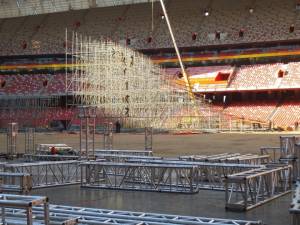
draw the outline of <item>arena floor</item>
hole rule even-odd
[[[258,153],[261,146],[279,146],[279,136],[286,134],[284,133],[218,133],[216,134],[194,134],[186,135],[164,134],[155,134],[153,137],[153,150],[155,155],[162,156],[173,156],[192,154],[214,154],[228,152],[235,153],[233,152],[246,153]],[[35,144],[58,143],[65,143],[77,149],[79,145],[79,138],[78,134],[58,133],[36,133]],[[144,149],[144,134],[120,133],[122,134],[114,134],[113,139],[113,149]],[[25,139],[24,134],[20,133],[18,137],[18,152],[24,152],[24,143]],[[0,148],[2,152],[6,151],[6,134],[0,134]],[[96,148],[103,148],[103,136],[98,134],[96,137]]]
[[[148,192],[144,192],[82,189],[78,186],[67,186],[36,190],[32,194],[45,195],[49,197],[51,203],[60,204],[103,208],[121,210],[140,211],[162,213],[186,215],[225,218],[255,220],[262,220],[265,224],[272,225],[287,225],[291,223],[288,210],[291,199],[291,193],[262,206],[256,208],[245,213],[234,213],[225,211],[224,192],[218,191],[200,191],[200,193],[192,195]],[[221,133],[217,134],[198,134],[188,135],[158,134],[154,135],[154,155],[175,157],[173,156],[192,154],[212,154],[228,152],[253,153],[259,153],[260,146],[279,146],[279,135],[285,135],[285,133]],[[127,134],[114,134],[114,149],[143,149],[144,145],[144,134]],[[36,134],[36,143],[65,143],[78,148],[78,135],[74,134],[58,133]],[[22,146],[24,146],[24,135],[19,133],[18,142],[18,151],[23,152]],[[2,151],[6,148],[5,144],[6,136],[2,133],[0,140]],[[103,144],[102,139],[102,135],[96,135],[97,142],[96,147],[101,148]]]

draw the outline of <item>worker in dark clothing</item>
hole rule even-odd
[[[121,125],[119,121],[118,120],[115,124],[116,128],[116,133],[121,133]]]

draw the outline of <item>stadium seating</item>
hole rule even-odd
[[[246,120],[251,120],[263,122],[267,122],[272,114],[272,113],[276,108],[276,102],[265,102],[261,103],[255,102],[257,103],[236,103],[228,105],[223,111],[224,113],[236,116],[240,118],[242,118]]]
[[[153,21],[151,3],[81,10],[59,13],[7,19],[0,19],[0,55],[7,55],[63,53],[65,44],[65,29],[74,30],[97,39],[102,37],[126,43],[126,39],[130,40],[127,44],[139,49],[160,48],[167,48],[172,47],[172,43],[160,5],[156,2],[153,9]],[[300,33],[299,28],[290,33],[289,29],[292,24],[297,28],[300,22],[299,15],[295,9],[295,2],[291,0],[284,1],[280,0],[267,0],[254,2],[229,0],[225,2],[221,0],[212,1],[206,0],[201,1],[185,0],[174,0],[167,3],[167,9],[177,42],[179,46],[199,46],[225,44],[245,43],[296,39]],[[209,10],[209,16],[204,16],[204,10]],[[239,36],[243,29],[243,37]],[[248,12],[251,7],[253,12]]]
[[[18,75],[0,75],[0,80],[5,82],[5,86],[0,88],[0,95],[25,95],[23,94],[32,95],[38,94],[42,95],[57,94],[61,94],[65,93],[65,74],[57,74],[53,75],[49,74],[20,74]]]
[[[75,113],[76,113],[74,109],[52,108],[47,108],[49,109],[44,109],[40,111],[38,110],[23,109],[17,110],[0,110],[0,124],[6,124],[9,122],[16,122],[18,123],[20,127],[25,126],[33,126],[46,128],[49,127],[50,122],[57,120],[66,120],[71,121],[74,117]]]
[[[242,88],[254,89],[265,88],[275,88],[276,82],[278,78],[278,72],[281,68],[281,64],[277,63],[275,64],[251,65],[249,66],[241,66],[232,78],[230,84],[229,88],[237,88],[235,89]]]
[[[289,127],[295,127],[295,123],[297,122],[300,123],[300,105],[299,101],[286,101],[280,106],[272,118],[272,120],[276,126],[279,126],[284,128]]]

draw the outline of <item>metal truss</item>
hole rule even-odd
[[[57,221],[63,221],[66,219],[76,219],[78,224],[83,225],[114,225],[118,224],[127,225],[173,225],[177,224],[186,225],[262,225],[261,221],[238,220],[214,218],[198,217],[175,215],[139,212],[123,211],[110,210],[106,209],[88,208],[59,205],[53,205],[51,204],[49,208],[50,216],[50,224],[62,224]],[[13,224],[27,224],[21,222],[25,221],[26,210],[19,210],[6,209],[5,213],[11,220],[19,222]],[[33,207],[32,215],[36,218],[34,222],[40,222],[43,218],[43,207]],[[70,223],[63,223],[68,224]]]
[[[5,164],[3,169],[7,172],[20,173],[29,173],[32,177],[32,184],[33,188],[41,188],[46,187],[67,185],[80,183],[81,179],[81,170],[79,164],[83,161],[71,160],[66,161],[46,162],[21,163]]]
[[[281,196],[290,192],[292,184],[291,175],[291,171],[292,167],[288,165],[277,167],[279,166],[272,166],[265,168],[255,169],[227,176],[225,180],[225,195],[226,203],[225,207],[227,210],[240,211],[246,211],[270,201]]]
[[[18,124],[16,123],[10,123],[8,124],[7,133],[7,155],[10,157],[15,156],[17,153],[17,144],[18,128]]]
[[[10,209],[11,212],[11,208],[18,209],[22,209],[23,213],[22,219],[27,225],[31,225],[35,224],[33,220],[34,220],[32,209],[35,205],[36,206],[42,205],[41,211],[42,217],[42,221],[44,225],[49,225],[49,206],[48,199],[47,197],[35,196],[14,195],[6,194],[0,194],[0,206],[2,210],[1,215],[2,224],[19,224],[18,222],[9,218],[9,213],[7,213],[6,208]],[[15,212],[11,213],[15,217],[14,213]]]
[[[300,137],[298,136],[280,136],[280,147],[261,147],[261,155],[270,155],[271,159],[270,157],[272,163],[282,164],[282,163],[290,165],[293,167],[293,181],[295,181],[298,179],[300,172]]]
[[[197,180],[194,181],[194,185],[197,185],[196,189],[203,189],[224,190],[224,181],[225,176],[261,167],[257,165],[239,164],[218,163],[196,162],[176,161],[155,159],[139,157],[134,157],[126,159],[124,164],[117,161],[111,162],[108,167],[112,170],[112,174],[115,176],[124,176],[126,167],[131,165],[135,165],[137,167],[141,166],[145,166],[150,167],[154,165],[154,167],[159,165],[163,166],[178,167],[185,167],[185,166],[197,168]],[[104,162],[97,162],[98,165],[106,163]],[[115,158],[115,160],[122,160],[119,158]],[[148,178],[145,174],[145,180]]]
[[[128,155],[145,156],[153,156],[153,152],[148,150],[149,151],[143,150],[114,150],[116,149],[112,150],[106,150],[96,149],[95,152],[95,154],[99,155],[102,154],[113,154]]]
[[[100,162],[89,162],[81,164],[81,166],[85,171],[85,175],[81,183],[82,187],[112,189],[130,190],[149,191],[168,192],[181,193],[196,193],[199,191],[198,184],[198,171],[196,166],[189,165],[151,164],[147,164]]]
[[[26,161],[57,161],[74,160],[78,160],[79,158],[79,156],[74,155],[44,155],[28,154],[24,154],[24,157]]]
[[[265,167],[260,165],[241,164],[227,163],[221,163],[199,162],[194,162],[175,160],[169,160],[135,159],[128,159],[127,162],[129,163],[152,164],[182,165],[195,166],[198,168],[198,183],[199,189],[220,190],[224,190],[224,178],[229,175],[257,168]]]
[[[148,151],[152,151],[153,139],[153,128],[151,127],[145,127],[145,150]]]
[[[32,176],[31,178],[30,174],[20,173],[16,173],[0,172],[0,190],[3,192],[16,192],[22,194],[26,194],[30,192],[32,188]]]
[[[251,164],[258,165],[268,163],[270,162],[270,156],[268,155],[245,154],[236,153],[222,153],[224,154],[208,155],[209,156],[203,155],[182,156],[179,157],[179,159],[188,161],[209,162],[217,162],[232,163],[247,164]]]
[[[103,135],[103,146],[104,144],[103,148],[109,150],[113,149],[113,124],[114,123],[110,122],[106,124],[105,129]]]
[[[79,108],[79,114],[78,116],[80,120],[80,157],[89,159],[93,159],[95,155],[95,134],[96,122],[95,124],[96,116],[96,107],[90,106],[82,106],[80,107]]]
[[[289,211],[292,216],[292,224],[295,225],[299,225],[300,223],[300,181],[297,181],[295,189],[293,193],[293,197],[291,205]]]
[[[271,162],[278,162],[280,158],[280,154],[281,148],[279,147],[261,147],[260,150],[261,155],[269,155],[270,157]]]
[[[296,143],[297,145],[300,141],[300,137],[294,136],[280,136],[280,150],[281,148],[280,154],[280,158],[295,158],[296,156]]]
[[[96,159],[104,159],[109,162],[124,162],[124,163],[128,161],[129,160],[133,159],[148,160],[161,160],[164,158],[160,157],[152,156],[148,156],[130,155],[112,154],[96,154]]]
[[[35,149],[35,128],[26,128],[25,131],[25,154],[29,154],[34,153]]]

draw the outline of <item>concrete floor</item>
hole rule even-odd
[[[224,191],[200,191],[200,193],[191,195],[183,194],[161,193],[153,192],[131,191],[102,190],[92,189],[83,189],[78,185],[61,187],[47,188],[33,191],[33,194],[40,195],[47,195],[50,199],[50,203],[86,207],[91,207],[130,211],[136,211],[171,214],[196,216],[220,218],[255,220],[261,220],[264,224],[271,225],[287,225],[291,224],[290,216],[288,210],[291,199],[291,193],[244,213],[225,211]]]
[[[202,191],[198,194],[193,195],[146,192],[121,191],[107,190],[81,189],[79,186],[69,186],[65,187],[59,187],[36,190],[33,194],[48,196],[52,204],[59,204],[120,210],[139,211],[161,213],[197,216],[238,219],[255,220],[262,220],[265,224],[272,225],[287,225],[291,224],[290,217],[288,210],[291,202],[291,195],[286,195],[245,213],[238,213],[226,212],[224,208],[225,204],[224,192],[218,191]],[[160,134],[154,136],[154,155],[169,156],[173,157],[181,155],[192,154],[215,154],[227,152],[254,153],[259,153],[260,146],[279,146],[279,135],[286,135],[282,133],[259,134],[251,133],[245,133],[241,134],[237,133],[222,134],[171,135],[173,134]],[[114,149],[143,149],[144,145],[144,134],[119,134],[114,136]],[[39,133],[36,137],[36,144],[41,143],[65,143],[78,149],[78,135],[62,133],[47,133],[43,134]],[[0,148],[2,152],[6,152],[6,136],[0,133]],[[18,152],[24,152],[24,139],[22,133],[18,139]],[[97,142],[96,147],[103,147],[103,137],[97,134],[96,138]]]

